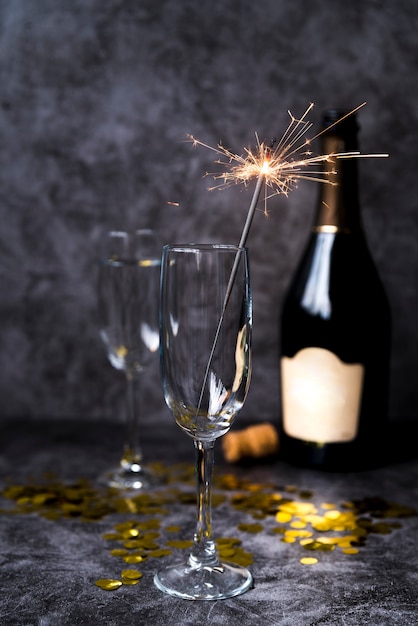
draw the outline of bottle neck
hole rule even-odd
[[[342,232],[350,233],[362,230],[358,193],[357,158],[336,158],[332,157],[324,162],[323,171],[328,182],[321,184],[316,212],[313,227],[313,232],[329,232],[333,233]],[[333,154],[357,150],[356,136],[351,136],[347,139],[336,132],[330,131],[323,135],[322,148],[322,154]]]

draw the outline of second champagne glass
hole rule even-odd
[[[164,246],[162,261],[160,307],[160,347],[162,378],[165,399],[179,427],[193,439],[196,452],[197,484],[197,521],[193,548],[187,561],[172,565],[158,572],[154,579],[157,587],[168,594],[187,599],[215,600],[241,594],[252,585],[252,576],[246,568],[220,561],[212,534],[211,509],[211,481],[215,441],[227,432],[246,399],[250,378],[250,348],[252,324],[252,306],[246,249],[233,246],[209,245]]]
[[[127,384],[126,397],[126,429],[124,450],[118,467],[108,472],[102,477],[102,481],[113,487],[125,489],[141,489],[151,486],[157,482],[157,478],[148,470],[144,469],[142,461],[143,456],[139,441],[139,412],[142,404],[140,391],[141,379],[144,370],[149,364],[153,354],[158,352],[159,343],[158,322],[158,292],[161,261],[157,254],[157,247],[153,231],[144,229],[130,233],[123,231],[110,231],[107,236],[104,257],[101,263],[99,278],[99,312],[101,327],[100,333],[110,361],[113,367],[124,372]]]

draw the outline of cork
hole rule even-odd
[[[277,431],[271,423],[266,422],[251,426],[240,431],[236,431],[228,432],[222,439],[222,448],[225,459],[229,462],[234,463],[246,458],[261,458],[273,455],[278,452],[279,444],[279,439]]]

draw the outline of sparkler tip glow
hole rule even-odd
[[[334,158],[384,157],[388,154],[370,154],[364,155],[357,152],[347,152],[319,155],[315,155],[309,147],[312,141],[324,133],[329,127],[310,138],[306,134],[314,125],[306,118],[315,106],[312,101],[301,117],[297,118],[289,111],[290,122],[279,140],[273,138],[270,145],[260,141],[256,132],[256,149],[244,148],[244,155],[237,154],[226,148],[220,143],[215,147],[205,144],[190,134],[186,136],[194,147],[201,146],[214,151],[219,157],[215,162],[223,166],[224,170],[221,174],[206,173],[206,177],[211,175],[216,182],[209,190],[220,189],[239,184],[246,186],[250,181],[262,178],[265,185],[265,213],[267,199],[278,194],[288,196],[289,192],[296,187],[299,180],[303,179],[323,183],[332,184],[328,177],[330,172],[323,172],[321,164]],[[344,115],[331,125],[334,126],[363,107],[367,102],[363,103]]]
[[[266,159],[263,164],[261,168],[261,172],[259,172],[268,176],[269,170],[270,165],[269,160]]]

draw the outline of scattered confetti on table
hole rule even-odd
[[[178,550],[190,550],[193,542],[183,539],[181,527],[169,518],[174,506],[196,506],[194,466],[185,465],[165,467],[159,465],[159,471],[167,477],[165,486],[152,492],[124,494],[115,489],[97,486],[86,480],[81,480],[68,484],[51,475],[23,484],[7,484],[0,493],[2,500],[0,514],[15,515],[37,514],[53,522],[67,518],[77,518],[81,521],[93,523],[115,514],[120,520],[102,535],[105,549],[120,563],[119,577],[98,578],[94,584],[103,590],[112,591],[124,585],[136,585],[144,574],[136,568],[151,560],[168,557]],[[219,537],[216,542],[220,558],[245,566],[253,564],[253,554],[244,548],[246,543],[251,544],[254,536],[261,533],[297,549],[296,557],[301,565],[318,565],[321,555],[337,551],[346,556],[356,555],[365,545],[370,535],[386,535],[402,527],[401,519],[418,515],[417,509],[374,497],[337,503],[331,502],[317,502],[314,492],[291,485],[278,488],[271,484],[253,483],[230,473],[217,476],[214,482],[213,507],[228,506],[239,512],[241,521],[235,525],[240,537]],[[303,551],[313,552],[318,556],[302,556]]]

